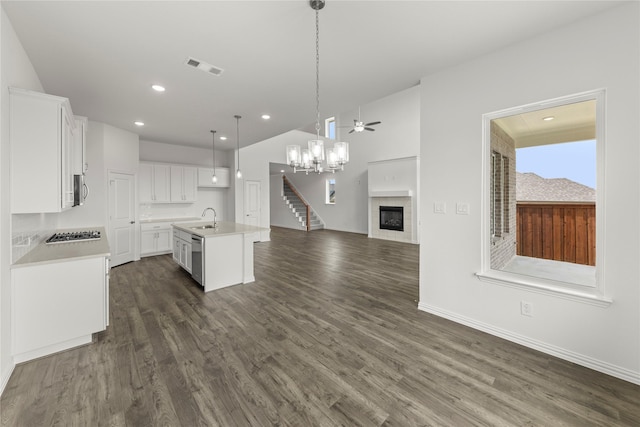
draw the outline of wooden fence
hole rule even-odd
[[[594,266],[596,258],[595,250],[596,244],[595,204],[533,204],[517,202],[517,255],[569,262]]]

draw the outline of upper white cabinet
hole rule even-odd
[[[73,160],[74,169],[73,174],[85,174],[88,169],[88,164],[86,158],[86,134],[88,126],[88,119],[85,117],[75,116],[75,127],[73,149],[74,162]]]
[[[16,88],[10,88],[11,189],[11,213],[31,213],[60,212],[73,206],[73,189],[74,159],[73,150],[75,122],[68,99],[64,98]]]
[[[212,183],[213,168],[198,168],[198,187],[221,187],[225,188],[230,186],[230,182],[229,178],[230,174],[229,168],[225,167],[216,167],[216,171],[217,183]]]
[[[171,170],[170,166],[163,164],[143,163],[141,162],[139,166],[139,182],[140,202],[145,203],[151,202],[160,203],[167,203],[171,202],[170,192]]]
[[[192,203],[196,201],[197,197],[197,168],[187,166],[171,165],[171,201],[174,202]]]

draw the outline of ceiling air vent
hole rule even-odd
[[[189,56],[185,62],[186,66],[187,65],[201,70],[212,74],[216,76],[220,76],[224,70],[220,68],[199,60],[190,57]]]

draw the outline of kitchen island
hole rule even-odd
[[[174,247],[173,258],[179,265],[192,274],[193,278],[202,286],[206,292],[241,283],[250,283],[255,281],[253,246],[257,234],[269,229],[249,225],[223,221],[213,222],[198,221],[190,223],[173,223]]]

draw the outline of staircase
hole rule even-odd
[[[323,229],[324,225],[308,203],[303,199],[287,178],[283,175],[283,199],[298,221],[302,229],[308,231]]]

